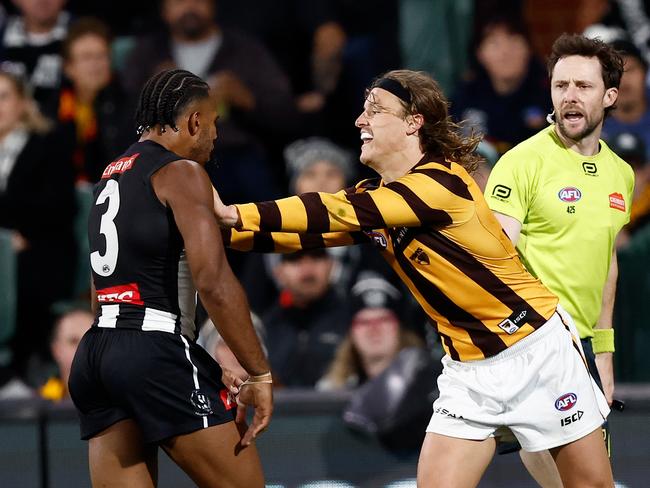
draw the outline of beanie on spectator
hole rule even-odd
[[[309,137],[311,138],[302,139],[295,141],[286,147],[284,151],[287,173],[290,178],[290,188],[295,190],[295,181],[306,168],[319,161],[327,161],[340,169],[348,182],[353,178],[354,172],[352,157],[350,153],[327,139],[316,137]]]
[[[351,289],[350,297],[350,301],[352,316],[356,315],[361,310],[373,308],[383,308],[388,309],[395,313],[399,319],[401,310],[401,300],[402,296],[401,292],[390,283],[378,275],[369,275],[371,276],[360,278]]]

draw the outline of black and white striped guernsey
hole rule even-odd
[[[100,307],[94,326],[110,328],[126,328],[182,334],[192,340],[196,338],[195,314],[196,292],[185,255],[182,237],[176,225],[172,211],[159,201],[151,184],[151,176],[163,166],[183,158],[152,141],[135,142],[125,153],[106,167],[100,180],[94,187],[94,203],[89,215],[88,228],[92,274]]]

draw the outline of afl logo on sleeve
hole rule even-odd
[[[381,249],[387,249],[387,242],[386,238],[382,233],[374,231],[363,231],[375,246]]]
[[[565,187],[558,192],[558,196],[561,201],[568,203],[572,203],[576,202],[580,200],[582,196],[581,192],[578,188],[572,187]]]
[[[491,197],[501,200],[505,200],[509,198],[511,194],[511,188],[508,187],[504,185],[498,184],[493,188],[491,195]]]

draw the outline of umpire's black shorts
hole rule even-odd
[[[78,347],[72,366],[69,383],[70,395],[79,413],[81,425],[81,438],[86,441],[118,421],[131,418],[139,425],[146,443],[156,443],[168,438],[234,420],[237,405],[228,397],[227,390],[221,380],[221,368],[204,349],[182,336],[165,332],[92,327],[84,336]]]

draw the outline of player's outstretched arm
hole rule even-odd
[[[242,287],[232,272],[226,258],[219,228],[214,215],[212,187],[203,168],[193,161],[181,160],[168,164],[152,176],[152,184],[159,199],[172,210],[176,224],[183,238],[185,250],[194,283],[208,314],[219,330],[221,335],[246,371],[252,376],[269,373],[269,366],[251,322],[249,305]],[[242,439],[243,446],[249,444],[254,436],[267,427],[273,410],[272,385],[268,383],[255,384],[255,394],[240,394],[241,401],[254,407],[256,411],[255,420]],[[244,393],[251,386],[244,386],[239,388]]]
[[[227,226],[234,226],[237,230],[252,231],[310,233],[352,232],[393,227],[417,227],[429,225],[445,226],[464,222],[473,215],[472,197],[465,183],[460,177],[441,171],[418,170],[383,186],[365,191],[355,191],[343,190],[333,194],[320,192],[306,193],[273,201],[241,204],[220,207],[217,211],[220,220]],[[438,173],[445,174],[452,182],[442,180],[449,188],[435,179],[440,177]]]

